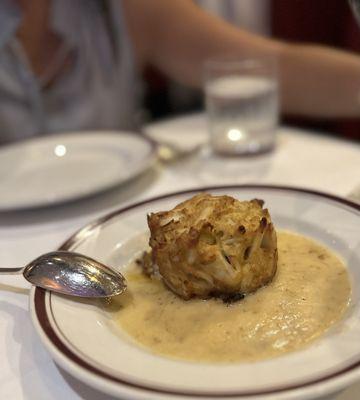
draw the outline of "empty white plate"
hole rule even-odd
[[[96,132],[78,132],[53,135],[29,140],[0,148],[0,185],[1,189],[0,204],[0,211],[32,208],[50,205],[76,199],[93,194],[123,183],[144,171],[153,163],[156,157],[155,147],[148,139],[135,133],[108,131],[98,131]]]
[[[177,151],[187,153],[195,150],[207,144],[208,140],[208,134],[206,120],[202,114],[193,114],[186,117],[173,118],[150,124],[145,127],[144,134],[151,139],[161,145],[169,146]]]

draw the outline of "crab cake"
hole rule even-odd
[[[271,281],[276,271],[277,265],[277,237],[268,210],[263,208],[263,201],[255,199],[250,201],[240,201],[228,196],[212,196],[208,194],[200,194],[180,204],[170,211],[148,214],[148,223],[151,234],[149,245],[152,249],[152,261],[157,265],[159,272],[167,286],[178,295],[185,299],[189,299],[193,297],[206,298],[213,296],[234,296],[245,295],[254,291]]]

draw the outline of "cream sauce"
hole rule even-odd
[[[268,286],[260,289],[255,293],[236,303],[227,305],[218,299],[184,301],[167,289],[161,281],[147,278],[137,269],[130,269],[126,276],[129,286],[127,294],[119,297],[116,301],[120,307],[114,315],[118,325],[139,343],[157,353],[175,358],[195,361],[228,362],[251,361],[272,357],[298,349],[322,335],[327,329],[342,318],[349,302],[351,290],[346,268],[334,253],[308,238],[286,232],[278,232],[278,245],[279,257],[277,274]]]

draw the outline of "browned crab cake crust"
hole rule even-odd
[[[232,294],[242,293],[246,294],[254,291],[271,281],[276,271],[277,265],[277,237],[268,210],[263,208],[263,201],[255,199],[250,201],[240,201],[228,196],[212,196],[208,194],[199,194],[181,203],[170,211],[148,214],[148,224],[151,232],[150,243],[152,250],[153,262],[157,264],[160,273],[168,287],[184,299],[195,297],[206,298],[213,295]]]

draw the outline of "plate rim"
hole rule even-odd
[[[43,289],[34,286],[30,298],[30,305],[33,323],[41,338],[46,337],[42,341],[53,356],[58,352],[73,367],[80,368],[87,377],[86,381],[91,385],[91,379],[114,384],[120,387],[154,394],[176,396],[186,398],[197,398],[201,399],[208,398],[216,399],[223,398],[252,398],[275,395],[281,396],[290,392],[314,390],[317,386],[322,392],[324,382],[328,383],[324,394],[330,392],[329,386],[335,386],[334,390],[339,389],[356,380],[360,375],[360,359],[344,368],[314,379],[287,385],[279,385],[275,387],[261,390],[224,392],[188,391],[184,389],[176,389],[160,388],[155,385],[138,383],[122,379],[101,370],[82,359],[71,350],[61,339],[52,327],[49,317],[46,311],[46,294],[52,295]],[[127,205],[105,215],[87,224],[72,235],[60,246],[58,250],[68,250],[74,245],[81,242],[97,228],[113,218],[126,212],[137,208],[149,203],[181,195],[216,190],[243,190],[250,189],[282,191],[299,193],[311,195],[324,199],[330,200],[360,212],[360,204],[333,194],[315,190],[290,186],[252,184],[226,185],[202,187],[167,193]]]
[[[124,184],[135,178],[145,171],[157,160],[158,144],[152,139],[141,133],[124,130],[98,130],[74,131],[59,132],[43,136],[38,136],[27,138],[23,140],[12,143],[6,144],[0,149],[0,158],[2,152],[6,152],[15,150],[20,147],[30,145],[37,142],[43,143],[49,140],[58,138],[62,140],[70,139],[74,137],[78,139],[84,138],[84,140],[90,137],[95,137],[100,138],[104,135],[110,136],[115,140],[124,135],[129,136],[135,136],[148,145],[149,153],[143,161],[143,167],[134,170],[134,173],[124,179],[118,179],[103,186],[91,189],[75,195],[62,197],[63,198],[42,201],[15,206],[0,206],[0,212],[9,212],[33,210],[65,204],[75,201],[100,193],[104,192],[119,185]]]

